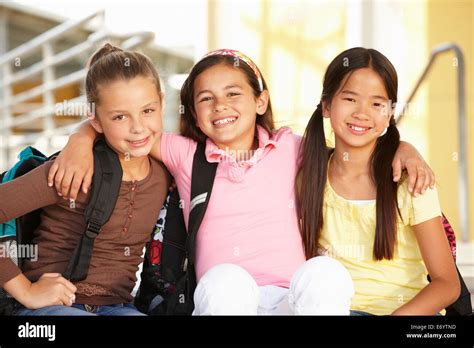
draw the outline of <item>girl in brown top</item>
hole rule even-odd
[[[15,310],[16,315],[141,315],[131,303],[132,299],[131,292],[136,280],[135,274],[141,261],[142,250],[149,238],[170,184],[169,175],[163,165],[147,156],[162,129],[162,93],[158,74],[149,58],[139,53],[125,51],[107,44],[92,56],[86,80],[86,93],[89,105],[93,105],[90,117],[96,131],[103,134],[110,147],[118,154],[123,171],[123,176],[119,194],[113,213],[96,239],[87,278],[74,284],[62,277],[74,250],[85,229],[84,211],[89,199],[90,192],[80,193],[73,205],[61,197],[54,187],[47,186],[47,174],[53,162],[48,162],[19,178],[0,185],[0,224],[42,207],[42,222],[35,232],[33,243],[38,244],[38,258],[26,262],[22,271],[5,255],[0,255],[0,285],[20,303]]]

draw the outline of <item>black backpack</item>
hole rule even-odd
[[[456,301],[446,308],[446,316],[470,316],[473,314],[471,300],[471,295],[465,282],[459,270],[456,265],[456,269],[458,276],[461,288],[459,297]],[[454,260],[456,262],[456,240],[454,231],[451,225],[447,219],[443,213],[441,219],[445,232]],[[432,281],[429,275],[428,276],[428,281]]]
[[[94,241],[103,226],[109,219],[114,208],[119,193],[122,177],[122,169],[117,155],[107,144],[103,138],[98,138],[94,146],[94,172],[89,201],[84,214],[84,218],[86,222],[86,228],[63,275],[66,279],[77,281],[85,279],[88,272]],[[31,244],[33,239],[33,233],[39,225],[41,220],[41,208],[22,216],[8,223],[13,229],[8,228],[9,233],[4,233],[3,228],[0,237],[0,243],[7,251],[16,248],[16,257],[11,258],[21,269],[27,257],[21,254],[20,250],[23,245]],[[57,154],[47,157],[35,148],[27,147],[19,154],[20,161],[10,170],[0,175],[0,182],[12,180],[23,175],[56,156]],[[0,294],[0,315],[11,315],[15,302],[2,288]]]
[[[194,308],[193,296],[196,285],[196,278],[194,265],[195,257],[195,244],[196,236],[205,213],[210,198],[218,163],[208,163],[205,154],[205,143],[198,143],[193,159],[189,225],[189,232],[185,227],[180,198],[177,189],[171,192],[165,205],[166,214],[161,215],[156,228],[152,235],[152,241],[147,244],[140,285],[134,304],[141,311],[150,315],[191,315]],[[156,239],[160,233],[161,237]]]

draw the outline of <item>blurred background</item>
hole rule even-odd
[[[399,103],[397,110],[402,138],[416,146],[435,171],[443,211],[454,227],[458,241],[459,267],[472,284],[474,277],[474,183],[472,179],[474,172],[474,74],[474,0],[417,0],[411,1],[309,0],[303,1],[269,0],[240,1],[234,0],[156,1],[47,1],[20,0],[0,2],[0,171],[13,165],[20,150],[31,143],[48,155],[58,150],[66,143],[68,134],[84,119],[83,83],[87,58],[104,42],[109,41],[124,48],[140,50],[152,58],[159,70],[166,91],[165,130],[177,131],[180,87],[193,64],[208,51],[218,48],[231,48],[243,51],[257,63],[268,83],[278,126],[291,126],[296,133],[302,134],[308,120],[319,101],[323,74],[330,61],[341,51],[354,46],[361,46],[378,49],[392,61],[399,73]]]

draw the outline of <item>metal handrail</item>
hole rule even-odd
[[[55,27],[27,42],[17,47],[0,57],[0,66],[5,64],[19,57],[25,57],[33,53],[37,49],[41,48],[45,44],[57,39],[76,29],[80,28],[90,20],[99,16],[104,17],[104,9],[91,14],[79,20],[69,20]]]
[[[3,84],[4,86],[24,80],[30,77],[43,71],[46,67],[52,66],[59,65],[81,54],[92,47],[98,42],[106,38],[107,33],[104,31],[99,31],[88,36],[87,40],[79,44],[59,53],[53,57],[50,61],[45,61],[43,60],[28,67],[18,72],[13,74],[8,78],[4,80]]]
[[[465,71],[464,56],[462,50],[457,44],[451,43],[444,43],[434,47],[430,54],[430,58],[423,72],[417,82],[407,101],[402,110],[396,119],[398,124],[402,120],[408,109],[409,105],[419,88],[421,84],[426,78],[437,57],[444,52],[454,51],[457,61],[457,89],[458,111],[459,150],[459,202],[459,206],[461,233],[461,240],[465,242],[469,241],[469,216],[468,185],[468,176],[466,143],[467,135],[465,108]]]

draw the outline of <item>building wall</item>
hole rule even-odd
[[[427,82],[428,86],[428,100],[427,111],[430,121],[426,130],[429,140],[430,160],[437,175],[439,184],[443,209],[453,221],[455,228],[459,226],[458,181],[459,164],[458,159],[459,143],[457,89],[457,82],[458,65],[452,53],[442,55],[435,65]],[[474,135],[474,87],[473,83],[474,41],[474,3],[468,0],[458,1],[451,1],[447,7],[445,1],[432,1],[427,4],[428,21],[427,26],[427,39],[428,47],[432,47],[441,42],[453,42],[459,45],[464,53],[466,69],[465,79],[466,85],[466,131],[468,172],[473,179],[474,167],[474,143],[472,139]],[[474,216],[474,182],[470,180],[469,195],[470,208],[467,216]],[[470,222],[470,239],[474,240],[474,221]]]

